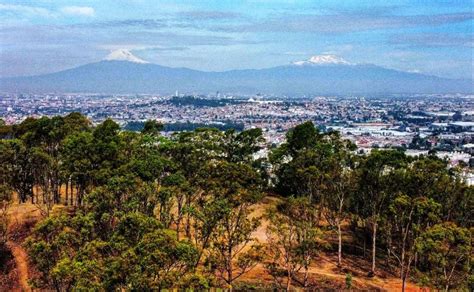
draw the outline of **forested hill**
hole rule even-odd
[[[82,114],[72,113],[66,116],[30,118],[17,125],[0,124],[0,170],[1,222],[2,284],[12,264],[4,263],[16,256],[11,246],[26,249],[31,269],[25,274],[31,287],[47,290],[138,290],[232,288],[237,290],[262,289],[396,289],[422,287],[447,290],[473,290],[472,266],[474,262],[472,249],[474,189],[462,180],[460,168],[449,168],[448,163],[433,156],[409,157],[397,150],[375,150],[366,156],[355,155],[355,145],[341,138],[337,132],[320,133],[310,121],[299,125],[287,133],[286,142],[270,150],[268,158],[256,159],[254,154],[266,145],[260,129],[239,131],[204,128],[176,133],[167,139],[161,135],[162,125],[154,121],[147,121],[140,132],[122,131],[117,123],[109,119],[94,127]],[[10,214],[32,207],[38,210],[31,227]]]

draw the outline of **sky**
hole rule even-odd
[[[352,63],[369,63],[400,70],[417,72],[451,78],[474,78],[474,0],[402,0],[398,1],[360,0],[305,0],[203,1],[118,0],[82,1],[38,0],[0,1],[0,77],[34,75],[58,71],[101,60],[112,50],[124,49],[149,62],[172,67],[185,67],[208,71],[271,67],[307,59],[314,55],[331,54],[341,57]]]

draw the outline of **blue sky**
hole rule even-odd
[[[391,68],[454,78],[473,78],[474,29],[474,5],[472,0],[445,1],[437,0],[381,1],[348,0],[278,1],[263,0],[245,1],[149,1],[141,0],[61,1],[57,0],[11,1],[0,1],[0,76],[31,75],[57,71],[100,60],[113,49],[128,49],[141,58],[162,65],[207,70],[221,70],[270,67],[306,59],[313,55],[334,54],[354,63],[371,63]]]

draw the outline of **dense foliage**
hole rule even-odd
[[[205,107],[219,107],[231,104],[238,104],[246,102],[245,100],[232,99],[224,98],[215,99],[199,98],[192,96],[175,96],[168,102],[177,106],[184,106]]]
[[[223,131],[234,129],[241,132],[244,128],[244,123],[236,123],[229,121],[224,121],[220,123],[206,124],[202,123],[182,122],[167,123],[163,125],[163,130],[168,132],[183,131],[193,131],[199,128],[210,128],[208,127],[216,128]],[[129,131],[142,131],[146,122],[136,121],[131,121],[126,124],[122,129]]]
[[[44,217],[34,228],[25,245],[40,274],[32,282],[37,287],[65,291],[73,289],[88,290],[144,290],[192,287],[198,289],[213,287],[232,287],[245,274],[260,264],[274,280],[273,287],[287,289],[294,286],[309,287],[316,285],[309,279],[309,270],[321,251],[332,250],[332,232],[336,235],[335,250],[339,267],[344,265],[344,249],[343,228],[349,228],[356,245],[365,246],[366,241],[370,242],[371,275],[377,274],[377,265],[382,258],[399,274],[404,283],[408,279],[436,288],[472,289],[472,244],[474,197],[473,188],[465,184],[458,169],[449,167],[447,162],[430,155],[412,158],[397,150],[373,151],[367,156],[355,155],[355,146],[335,132],[322,133],[310,122],[299,125],[288,132],[286,142],[271,150],[267,159],[257,155],[265,143],[260,128],[241,131],[204,128],[176,133],[169,138],[161,136],[162,125],[154,121],[143,123],[141,132],[122,131],[110,118],[95,127],[81,114],[73,113],[63,117],[27,119],[20,124],[11,126],[0,124],[0,189],[2,213],[2,235],[6,232],[6,211],[13,193],[20,204],[29,201],[40,208]],[[263,213],[258,208],[267,193],[277,193],[277,203]],[[253,234],[262,226],[265,221],[267,244],[258,241]],[[52,212],[53,205],[65,205],[58,212]]]

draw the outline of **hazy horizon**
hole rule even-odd
[[[0,33],[0,77],[37,75],[55,72],[102,60],[111,51],[118,49],[128,50],[139,58],[155,64],[172,67],[183,67],[205,71],[224,71],[236,69],[259,69],[289,64],[296,61],[306,60],[315,55],[335,55],[352,63],[371,64],[408,72],[414,72],[448,78],[472,79],[474,75],[473,62],[473,5],[471,1],[393,1],[389,4],[375,4],[371,1],[310,1],[247,1],[238,4],[226,1],[190,3],[186,1],[130,1],[117,3],[112,1],[63,1],[59,2],[37,1],[0,1],[1,28]]]

